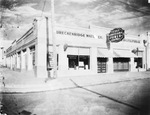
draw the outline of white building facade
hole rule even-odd
[[[150,63],[148,61],[150,54],[149,45],[147,48],[147,54],[145,48],[143,42],[143,38],[137,36],[125,35],[125,38],[121,41],[117,43],[111,43],[109,49],[106,40],[106,36],[110,31],[112,29],[106,28],[91,27],[87,29],[83,28],[64,27],[66,26],[55,25],[55,31],[57,51],[57,66],[58,77],[74,76],[87,75],[91,75],[104,73],[123,72],[131,72],[146,71],[146,69],[150,68]],[[37,77],[48,77],[48,70],[53,71],[53,61],[52,57],[53,53],[52,40],[52,33],[50,21],[47,24],[46,18],[42,20],[34,20],[33,26],[19,39],[14,41],[10,47],[6,50],[5,57],[6,55],[5,62],[6,62],[5,66],[15,70],[28,71],[33,71]],[[147,62],[146,60],[147,57]]]

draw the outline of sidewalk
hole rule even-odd
[[[128,81],[141,79],[150,78],[150,72],[121,72],[110,74],[103,73],[94,75],[85,76],[69,77],[71,78],[66,77],[62,78],[51,79],[46,82],[45,83],[45,78],[36,78],[32,72],[18,72],[14,71],[4,68],[0,68],[0,73],[2,74],[0,77],[1,79],[3,75],[4,77],[4,83],[3,85],[3,80],[1,80],[1,84],[0,89],[2,89],[2,91],[0,92],[7,93],[22,93],[33,92],[44,91],[61,90],[69,88],[73,88],[78,87],[75,85],[84,86],[101,85],[105,84],[109,84],[113,83],[118,82]]]

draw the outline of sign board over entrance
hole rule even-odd
[[[123,40],[124,38],[124,30],[121,28],[116,28],[112,30],[111,30],[109,34],[108,33],[108,38],[110,42],[119,42]]]

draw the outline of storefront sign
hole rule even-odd
[[[112,30],[111,30],[109,34],[108,33],[109,41],[114,42],[119,42],[123,40],[124,38],[124,30],[121,28],[116,28]]]
[[[124,42],[128,42],[135,43],[141,43],[140,40],[130,39],[123,39]]]
[[[84,37],[91,38],[95,38],[95,36],[91,34],[79,33],[75,32],[61,31],[56,31],[56,34],[67,35],[71,36]],[[102,36],[97,36],[98,39],[102,39]]]

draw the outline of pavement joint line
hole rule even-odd
[[[98,95],[113,101],[127,106],[137,110],[140,111],[141,111],[141,109],[135,106],[125,102],[119,100],[111,97],[109,96],[107,96],[103,94],[97,92],[84,87],[79,85],[71,79],[69,80],[72,81],[75,86],[81,89],[83,89],[90,92]]]

